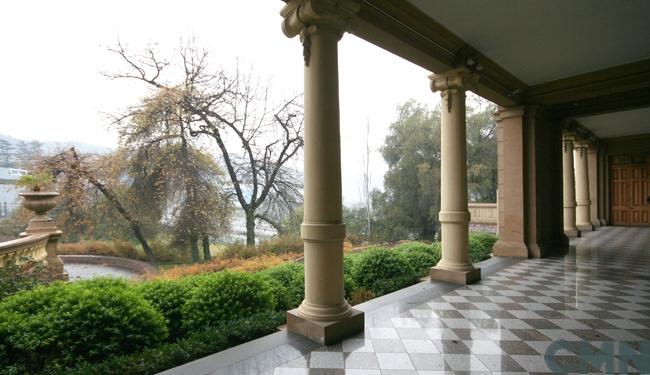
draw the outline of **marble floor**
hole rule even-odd
[[[577,241],[575,253],[559,258],[525,260],[489,276],[480,283],[460,288],[368,327],[363,334],[333,346],[323,347],[274,369],[274,375],[323,374],[370,375],[405,374],[434,374],[446,372],[498,373],[570,373],[603,372],[609,364],[609,372],[638,372],[631,360],[625,363],[616,355],[630,348],[636,354],[640,343],[650,339],[650,229],[604,228]],[[600,351],[609,347],[614,349],[613,356]],[[604,365],[597,370],[595,359]],[[627,343],[626,348],[621,348],[620,342]],[[644,353],[650,357],[649,346]],[[601,360],[597,353],[606,354]]]
[[[337,345],[311,348],[294,344],[291,348],[261,357],[256,363],[271,363],[273,367],[255,366],[242,367],[247,361],[236,362],[227,367],[196,372],[220,374],[308,375],[428,375],[450,373],[539,373],[650,373],[650,228],[603,227],[571,242],[575,249],[565,257],[514,261],[497,271],[489,273],[477,284],[459,287],[445,285],[446,289],[424,293],[407,303],[399,303],[366,312],[366,331]]]

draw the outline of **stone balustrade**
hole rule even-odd
[[[470,222],[478,224],[492,224],[496,225],[498,221],[498,209],[496,203],[468,203],[468,209],[471,215]]]
[[[470,221],[469,225],[470,231],[480,231],[496,233],[498,232],[498,207],[497,203],[468,203],[468,210],[470,213]]]
[[[39,234],[31,235],[18,239],[4,242],[0,242],[0,267],[2,267],[8,263],[12,262],[20,263],[21,258],[28,257],[40,261],[46,260],[48,255],[47,248],[48,241],[50,240],[50,235],[46,233],[44,234]]]

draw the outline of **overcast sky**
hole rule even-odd
[[[0,61],[0,133],[27,140],[56,141],[77,141],[112,147],[117,145],[116,134],[110,130],[104,113],[115,113],[135,102],[147,92],[137,82],[111,81],[102,76],[101,72],[115,71],[124,66],[106,50],[118,40],[135,51],[155,43],[163,54],[172,55],[181,39],[196,38],[197,45],[211,51],[210,65],[231,68],[237,64],[245,69],[251,69],[258,76],[271,80],[274,94],[287,97],[303,91],[302,49],[298,39],[287,39],[281,31],[279,12],[283,4],[281,0],[143,1],[45,1],[20,0],[0,2],[0,41],[3,51]],[[436,106],[440,96],[429,91],[427,76],[429,72],[347,33],[339,44],[342,154],[343,162],[343,192],[346,205],[359,201],[359,180],[361,165],[361,145],[367,120],[371,126],[370,146],[376,150],[381,146],[390,124],[396,117],[396,106],[411,98]],[[374,151],[371,161],[373,185],[381,186],[385,166],[379,153]]]

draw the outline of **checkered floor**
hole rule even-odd
[[[323,347],[274,369],[273,375],[368,375],[411,374],[428,375],[450,373],[648,373],[650,362],[650,237],[650,228],[619,228],[607,227],[574,242],[577,247],[576,252],[563,258],[529,259],[492,274],[477,284],[460,288],[411,309],[399,315],[368,327],[364,333],[336,345]]]

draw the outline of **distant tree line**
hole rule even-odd
[[[29,167],[30,163],[39,157],[43,154],[43,143],[35,140],[27,142],[22,140],[19,140],[15,142],[5,139],[0,139],[0,167],[18,168],[25,169]]]

